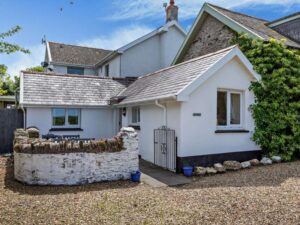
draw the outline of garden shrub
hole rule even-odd
[[[254,93],[256,98],[254,103],[251,107],[255,122],[256,127],[253,139],[262,149],[268,155],[280,155],[286,161],[293,159],[296,155],[300,153],[300,51],[288,48],[284,43],[284,40],[279,41],[271,38],[268,42],[258,39],[253,39],[244,34],[239,34],[234,40],[250,61],[257,73],[261,75],[261,81],[252,83],[250,88]]]

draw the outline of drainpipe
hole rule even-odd
[[[26,128],[26,112],[22,105],[20,105],[20,109],[22,110],[23,114],[23,124],[25,130]]]
[[[167,127],[167,110],[166,106],[163,105],[158,102],[158,100],[156,100],[155,103],[155,105],[163,109],[164,111],[164,126]]]

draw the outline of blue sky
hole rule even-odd
[[[111,49],[115,49],[149,32],[153,29],[160,26],[164,23],[165,14],[162,4],[168,0],[72,0],[73,4],[70,4],[71,0],[0,0],[0,32],[3,32],[16,25],[20,25],[23,29],[19,34],[8,40],[19,44],[30,49],[32,53],[31,55],[26,55],[19,53],[11,55],[0,55],[0,64],[5,63],[9,68],[9,72],[13,75],[17,75],[19,70],[31,66],[38,65],[43,60],[44,54],[44,47],[41,43],[41,39],[45,34],[48,40],[65,43],[76,44]],[[251,15],[270,20],[278,18],[300,10],[300,5],[299,0],[241,0],[237,1],[219,0],[213,0],[209,2]],[[204,1],[202,0],[177,0],[176,2],[180,9],[180,22],[187,30],[191,26]]]

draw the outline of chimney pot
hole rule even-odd
[[[175,0],[170,0],[169,6],[166,9],[166,21],[167,23],[174,20],[177,21],[178,21],[178,8],[179,10],[178,6],[175,5]]]

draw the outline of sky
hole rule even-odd
[[[45,46],[40,42],[45,35],[48,41],[87,46],[114,50],[150,32],[154,29],[161,26],[165,23],[165,14],[163,6],[163,2],[168,2],[168,0],[0,0],[0,33],[8,30],[14,26],[20,25],[22,28],[21,32],[6,40],[10,42],[15,43],[27,48],[32,52],[29,56],[22,53],[17,53],[9,55],[0,55],[0,64],[5,64],[8,68],[9,74],[13,76],[18,75],[20,70],[33,66],[40,65],[44,58],[45,52]],[[225,0],[210,0],[209,2],[223,7],[254,16],[269,20],[277,19],[300,10],[300,1],[298,0]],[[195,19],[205,1],[203,0],[177,0],[176,3],[179,7],[179,23],[188,31]]]

